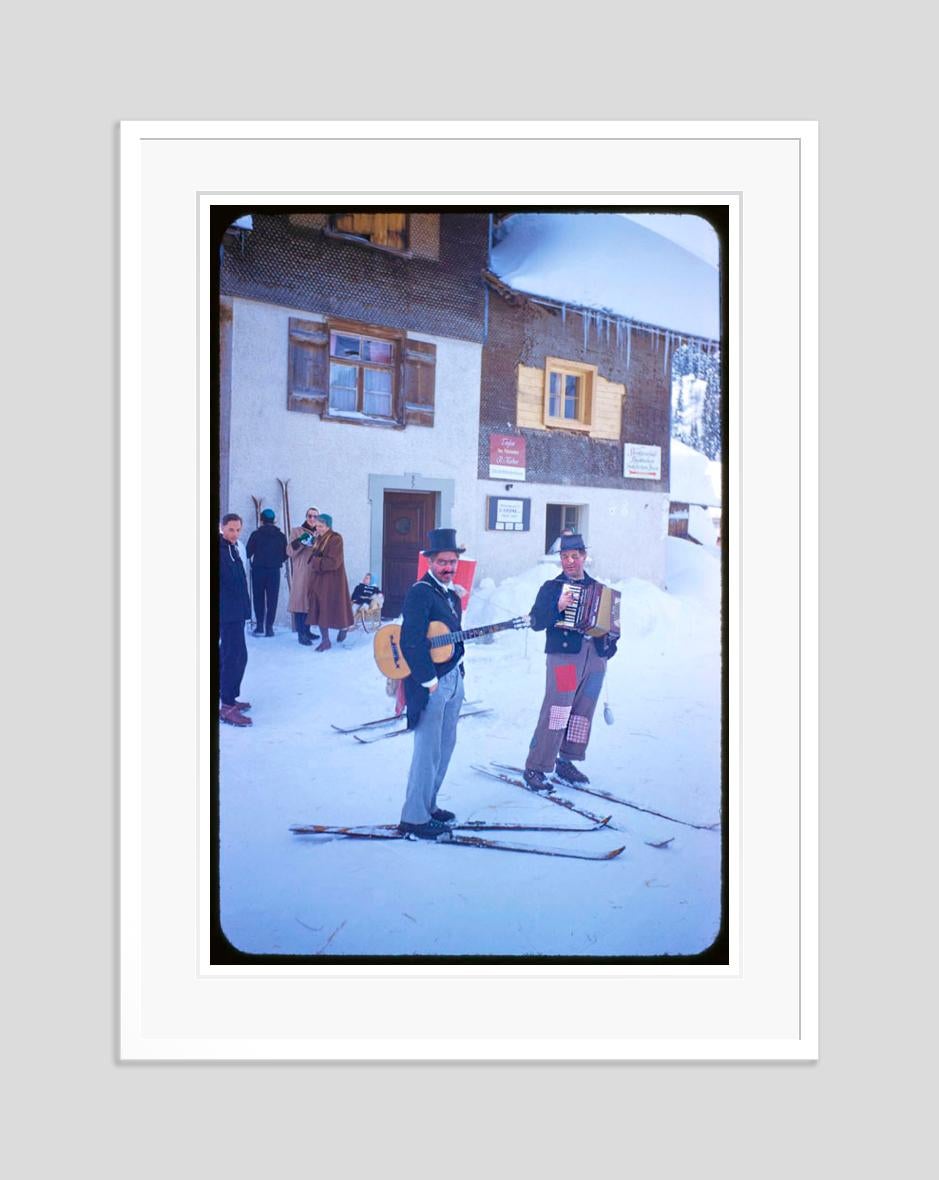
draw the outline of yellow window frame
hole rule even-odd
[[[592,426],[595,388],[598,369],[596,365],[590,365],[555,357],[546,357],[545,365],[543,417],[545,426],[570,430],[590,432]],[[552,373],[558,373],[562,379],[567,376],[575,376],[579,381],[578,401],[578,417],[574,419],[550,414],[550,387]],[[563,407],[564,396],[562,391],[561,399]]]

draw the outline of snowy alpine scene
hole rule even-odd
[[[722,416],[720,243],[725,209],[605,212],[232,211],[219,214],[218,538],[212,552],[217,625],[217,930],[212,961],[352,962],[688,960],[718,953],[725,921],[722,675]]]

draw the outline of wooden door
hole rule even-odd
[[[436,493],[388,491],[384,495],[382,572],[382,588],[384,596],[383,617],[392,618],[401,613],[405,594],[416,579],[419,553],[425,547],[429,530],[435,526]]]

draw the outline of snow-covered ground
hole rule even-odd
[[[324,654],[300,645],[288,630],[268,639],[248,637],[249,662],[241,696],[253,703],[251,730],[220,726],[220,887],[222,927],[241,951],[266,954],[351,956],[458,955],[647,956],[696,953],[710,945],[720,925],[721,832],[693,829],[573,791],[559,792],[599,815],[613,814],[615,828],[582,833],[492,833],[493,837],[549,847],[607,850],[626,844],[619,859],[603,862],[552,858],[412,841],[370,841],[290,834],[292,823],[379,824],[398,820],[413,742],[409,734],[364,745],[331,729],[391,714],[394,707],[372,658],[371,638],[359,630]],[[608,668],[607,695],[615,723],[606,725],[598,709],[584,769],[594,785],[648,808],[702,825],[720,820],[720,566],[718,550],[668,539],[668,590],[634,579],[622,583],[622,640]],[[541,702],[544,682],[543,635],[521,629],[466,644],[466,699],[481,701],[493,713],[460,721],[457,747],[438,802],[464,820],[572,824],[587,822],[541,798],[475,772],[471,765],[493,761],[522,766]],[[540,583],[559,570],[549,559],[498,586],[485,579],[475,590],[463,626],[498,621],[528,612]],[[665,850],[649,846],[673,836]],[[602,580],[602,563],[587,568]]]

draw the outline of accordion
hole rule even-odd
[[[563,618],[556,623],[558,627],[575,630],[592,637],[610,635],[614,638],[620,637],[620,592],[598,583],[576,585],[564,582],[562,591],[571,593],[574,597],[574,603],[564,611]]]

